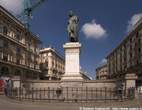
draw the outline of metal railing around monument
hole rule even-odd
[[[34,100],[32,101],[39,100],[46,100],[50,102],[50,101],[65,102],[88,102],[92,101],[109,100],[117,100],[134,99],[135,97],[135,88],[130,88],[126,90],[119,91],[114,88],[101,88],[83,87],[78,88],[74,87],[67,87],[57,88],[49,87],[47,88],[12,88],[9,93],[8,96],[12,98],[15,98],[21,100]],[[142,92],[142,91],[138,91],[141,92]]]

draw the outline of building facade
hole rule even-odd
[[[56,50],[50,47],[49,48],[45,48],[40,50],[40,67],[43,74],[43,79],[54,80],[60,80],[63,74],[64,74],[65,68],[65,61],[63,57],[59,54],[58,53]]]
[[[18,77],[22,76],[22,78],[38,78],[39,74],[40,74],[39,63],[39,46],[41,42],[37,36],[36,36],[25,28],[25,26],[11,14],[6,10],[2,7],[0,5],[0,76],[9,76],[13,77],[14,76],[18,76]]]
[[[133,29],[117,47],[107,56],[108,65],[108,69],[109,77],[112,78],[121,78],[121,79],[125,78],[126,74],[135,74],[138,78],[138,80],[142,80],[142,48],[142,18],[134,27]]]
[[[108,79],[108,68],[106,63],[105,65],[103,65],[97,68],[96,71],[96,79],[99,80],[103,80]]]

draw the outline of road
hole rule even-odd
[[[54,103],[56,102],[52,103],[49,103],[45,101],[32,102],[30,101],[18,101],[11,99],[8,98],[4,96],[0,96],[0,110],[80,110],[80,107],[87,107],[91,108],[98,107],[98,108],[103,107],[137,107],[141,105],[142,108],[142,101],[137,100],[131,101],[120,102],[108,101],[105,103],[106,102],[101,102],[85,103],[86,102],[82,103]]]
[[[64,105],[58,103],[54,104],[52,103],[48,103],[42,102],[44,103],[38,102],[21,102],[9,99],[3,96],[0,96],[0,110],[79,110],[78,106],[72,106],[71,109],[69,109],[68,104],[64,104]]]

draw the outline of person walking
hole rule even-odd
[[[7,81],[7,95],[10,96],[11,96],[12,84],[12,80],[9,78]]]
[[[7,97],[7,86],[8,80],[4,80],[4,92]]]

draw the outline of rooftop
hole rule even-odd
[[[118,46],[111,51],[106,57],[107,58],[111,55],[122,45],[130,38],[128,37],[132,37],[135,33],[136,34],[137,31],[136,30],[140,29],[142,26],[142,17],[133,27],[133,28],[129,33],[128,31],[128,35],[125,37],[124,38],[118,45]]]
[[[52,47],[48,47],[46,48],[42,48],[40,51],[40,53],[45,53],[50,51],[54,53],[62,59],[64,60],[64,57]]]
[[[96,71],[101,69],[108,66],[106,65],[108,64],[103,64],[105,65],[102,65],[97,68],[96,67]]]
[[[38,41],[40,42],[38,43],[42,43],[37,35],[36,35],[27,29],[23,23],[19,20],[12,14],[10,12],[0,5],[0,11],[2,12],[12,20],[24,29],[26,29],[24,30],[32,36],[32,37]]]

